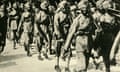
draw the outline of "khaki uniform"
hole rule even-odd
[[[69,3],[66,1],[61,1],[58,6],[58,10],[57,8],[54,18],[54,35],[56,39],[56,45],[55,49],[56,47],[55,51],[56,49],[57,62],[55,66],[55,68],[58,72],[58,69],[60,72],[59,62],[59,58],[61,54],[61,50],[65,40],[66,40],[66,39],[70,25],[71,21],[70,22],[71,16],[70,18],[70,14],[69,10],[70,12],[69,7]]]
[[[59,41],[61,40],[65,40],[68,33],[69,28],[70,24],[70,20],[69,15],[62,13],[64,12],[60,12],[55,14],[54,23],[54,31],[56,35],[56,39]],[[60,55],[59,51],[61,51],[61,50],[57,50],[58,52],[58,56],[60,56]],[[60,48],[56,48],[59,49],[61,49],[61,45],[60,44]],[[64,43],[64,42],[63,41],[63,43]]]
[[[73,20],[73,23],[70,28],[67,38],[67,40],[66,40],[64,48],[68,48],[69,45],[71,41],[74,34],[76,35],[76,41],[75,45],[76,43],[75,49],[76,47],[76,57],[77,61],[76,66],[77,64],[76,70],[78,71],[82,70],[86,70],[89,59],[88,54],[90,53],[92,40],[91,32],[90,32],[92,28],[91,18],[90,17],[86,17],[82,14],[81,14]],[[87,62],[86,64],[86,60],[88,60]]]
[[[21,43],[25,44],[24,45],[25,51],[27,51],[27,56],[31,56],[30,50],[29,46],[30,48],[30,43],[32,43],[33,39],[32,41],[33,36],[32,38],[33,34],[32,33],[33,30],[32,17],[31,13],[28,11],[24,11],[26,12],[23,12],[21,19],[21,21],[18,27],[18,31],[19,33],[21,26],[23,28],[23,32],[21,36]]]
[[[31,16],[30,13],[26,12],[27,13],[23,13],[24,18],[23,19],[23,32],[21,38],[22,43],[23,41],[23,44],[29,44],[31,40],[32,31],[33,29],[31,20]]]
[[[50,21],[49,18],[48,14],[44,11],[42,10],[41,10],[37,13],[36,13],[35,17],[35,21],[36,27],[38,31],[39,36],[38,38],[38,42],[37,42],[39,47],[39,49],[40,47],[39,52],[41,49],[40,45],[41,46],[44,44],[42,43],[49,42],[49,37],[48,30],[50,29],[48,29]],[[45,42],[44,42],[44,41],[45,41]]]

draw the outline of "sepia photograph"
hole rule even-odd
[[[119,32],[120,26],[120,0],[0,0],[0,72],[120,72],[120,30]]]

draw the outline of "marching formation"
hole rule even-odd
[[[61,58],[66,61],[66,65],[65,70],[66,72],[70,72],[69,64],[73,54],[72,52],[74,51],[77,53],[75,54],[76,60],[76,67],[73,72],[87,72],[90,57],[92,58],[95,65],[96,65],[96,69],[98,69],[100,64],[98,61],[102,55],[103,60],[106,70],[106,72],[110,72],[110,65],[112,64],[116,65],[116,54],[119,48],[120,34],[119,30],[120,26],[120,13],[117,7],[116,1],[110,0],[1,0],[0,3],[0,52],[1,54],[4,50],[5,45],[6,47],[6,38],[7,38],[13,42],[13,49],[16,49],[16,44],[19,43],[23,45],[25,50],[27,54],[27,56],[31,57],[32,56],[30,48],[31,44],[36,44],[38,52],[39,53],[38,58],[39,60],[43,60],[42,55],[47,59],[48,58],[49,58],[48,52],[50,54],[55,54],[56,58],[56,62],[55,69],[57,72],[61,72],[60,66],[59,63],[60,58]]]

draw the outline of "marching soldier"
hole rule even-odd
[[[91,48],[92,38],[92,25],[93,27],[92,19],[89,13],[89,4],[88,0],[82,0],[78,5],[79,9],[81,9],[81,13],[74,19],[72,24],[69,30],[69,31],[64,47],[66,51],[69,47],[71,41],[74,35],[76,36],[75,46],[76,50],[76,56],[77,60],[75,72],[86,72],[87,70],[87,69],[89,62],[89,57],[91,50],[92,46]]]
[[[101,47],[100,54],[103,58],[104,63],[106,68],[106,72],[110,72],[110,53],[114,38],[116,34],[118,23],[117,25],[115,17],[110,11],[109,13],[108,9],[113,7],[112,2],[109,0],[105,0],[102,4],[102,14],[103,14],[100,18],[100,24],[102,28],[102,32],[100,36],[100,37],[99,41],[100,39],[99,43],[100,49]]]
[[[37,43],[39,54],[38,58],[41,60],[43,59],[41,56],[42,53],[41,53],[44,48],[43,56],[44,54],[45,58],[48,58],[47,52],[50,41],[49,35],[48,31],[49,33],[49,29],[47,28],[49,28],[50,20],[48,10],[49,2],[47,0],[43,1],[40,5],[40,9],[41,7],[40,11],[39,8],[35,14],[35,24],[38,31],[38,32],[35,33],[38,34],[39,37],[38,38]]]
[[[96,2],[96,8],[94,8],[94,11],[92,15],[94,24],[95,24],[96,30],[95,29],[95,34],[93,36],[94,46],[92,50],[93,58],[95,66],[96,64],[96,68],[97,70],[99,66],[99,62],[98,61],[100,60],[97,60],[101,57],[99,57],[100,55],[99,54],[99,50],[100,50],[99,46],[100,42],[99,44],[100,40],[100,36],[102,32],[102,28],[100,24],[100,19],[103,14],[102,13],[102,2],[104,1],[100,0]]]
[[[23,32],[21,38],[22,41],[26,52],[27,52],[27,56],[32,56],[30,50],[30,44],[32,43],[32,39],[33,33],[32,34],[33,30],[33,26],[32,22],[33,24],[33,19],[31,18],[33,18],[31,13],[30,10],[30,3],[28,2],[26,2],[24,6],[24,12],[22,14],[19,26],[18,27],[17,34],[20,30],[22,26],[23,28]]]
[[[59,58],[61,54],[61,49],[63,45],[65,40],[66,40],[66,36],[67,36],[71,21],[70,12],[69,3],[66,1],[61,1],[58,6],[58,10],[57,8],[54,18],[54,34],[56,38],[56,49],[57,63],[55,66],[55,69],[59,71],[60,71],[59,62]]]
[[[56,10],[54,6],[53,5],[49,5],[48,10],[49,8],[49,18],[50,22],[49,27],[49,33],[48,31],[50,40],[49,46],[49,50],[50,54],[54,54],[55,52],[55,48],[53,48],[54,39],[53,35],[54,36],[53,34],[54,30],[54,18],[55,10]]]
[[[18,8],[16,2],[14,2],[9,10],[8,15],[9,15],[8,22],[9,23],[8,27],[10,31],[11,36],[10,37],[13,41],[13,48],[16,49],[17,38],[16,31],[17,33],[18,22],[19,16],[17,8]]]

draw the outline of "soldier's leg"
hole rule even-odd
[[[3,51],[2,44],[2,33],[0,31],[0,53],[4,52]]]
[[[51,43],[52,41],[51,46],[51,50],[52,54],[55,54],[56,52],[57,42],[55,38],[56,37],[53,37]]]
[[[61,50],[62,42],[59,42],[58,40],[56,50],[56,55],[57,61],[56,62],[55,69],[59,72],[61,71],[59,63],[59,59],[61,54]]]
[[[84,53],[85,55],[85,65],[86,63],[84,71],[88,71],[87,70],[89,63],[90,53],[86,52]]]
[[[4,50],[5,45],[1,43],[0,44],[0,52],[1,54]],[[1,42],[2,42],[2,41],[1,40]]]
[[[27,52],[27,56],[30,56],[28,57],[32,56],[30,50],[30,38],[29,33],[25,33],[25,35],[24,35],[26,39],[25,38],[24,47]]]
[[[67,56],[68,56],[70,52],[71,46],[70,46],[66,49],[62,50],[63,51],[62,58],[65,62]],[[64,27],[62,34],[63,38],[64,43],[66,39],[68,34],[68,27]],[[70,45],[72,44],[72,43],[71,41]]]
[[[43,54],[43,56],[47,59],[48,59],[48,55],[47,54],[48,50],[48,46],[49,42],[45,40],[44,36],[43,38],[43,39],[42,43],[45,45],[42,45],[43,49],[42,48]]]
[[[68,56],[67,55],[66,61],[65,72],[70,72],[70,69],[69,68],[72,55],[72,51],[70,47],[69,49]]]
[[[52,35],[53,37],[52,33],[54,32],[50,31],[47,33],[49,34],[49,38],[48,49],[50,54],[53,54],[52,45],[52,38],[53,40]]]
[[[89,60],[91,56],[91,52],[94,46],[93,47],[94,43],[93,40],[92,35],[89,34],[86,38],[85,41],[85,46],[84,44],[85,48],[84,46],[85,49],[84,54],[86,58],[86,66],[85,70],[86,72],[89,65]]]
[[[6,44],[6,32],[1,32],[0,35],[0,52],[1,54],[4,50],[4,48]]]
[[[86,68],[86,56],[84,55],[84,51],[85,52],[83,47],[84,47],[85,42],[83,37],[81,36],[77,36],[76,41],[76,47],[75,45],[76,51],[76,59],[77,59],[76,63],[77,61],[76,66],[75,72],[84,71]]]
[[[43,48],[43,55],[47,60],[48,58],[48,53],[47,55],[48,51],[48,41],[47,43],[44,39],[44,44],[45,44]]]
[[[13,44],[13,48],[16,49],[17,38],[16,34],[16,30],[13,30],[14,35]]]
[[[26,42],[25,44],[24,42],[24,47],[27,53],[27,56],[30,56],[28,57],[32,56],[30,52],[30,48],[28,47],[30,47],[28,42]]]
[[[11,40],[13,49],[14,49],[14,41],[15,39],[14,30],[11,30],[10,33]]]
[[[101,50],[102,53],[101,53],[103,57],[103,61],[105,65],[106,71],[106,72],[110,72],[110,55],[109,57],[111,49],[113,40],[112,37],[113,39],[113,34],[111,33],[104,33],[103,37],[101,41],[102,41]],[[106,45],[106,43],[107,43],[107,44]]]
[[[49,50],[50,54],[55,54],[55,50],[52,48],[52,44],[54,40],[52,39],[54,39],[53,36],[53,25],[50,25],[49,29],[49,33],[48,31],[50,40],[49,45]]]
[[[105,65],[106,71],[106,72],[110,72],[110,64],[109,55],[106,51],[103,55],[103,60]]]
[[[40,36],[38,37],[37,38],[37,46],[39,54],[38,57],[39,60],[43,60],[42,55],[41,57],[42,51],[43,38]]]
[[[48,27],[45,25],[40,26],[43,27],[41,29],[42,33],[43,43],[45,44],[44,46],[43,55],[46,57],[44,58],[48,58],[47,52],[49,47],[50,40],[48,32]]]
[[[51,34],[50,37],[49,49],[50,54],[55,54],[55,50],[52,48],[52,44],[54,40],[53,39]]]
[[[99,57],[98,53],[100,50],[99,45],[100,47],[101,38],[100,40],[101,34],[103,32],[98,32],[96,33],[93,43],[94,41],[94,46],[92,50],[93,55],[94,57]],[[96,59],[97,58],[95,58],[95,59]]]

